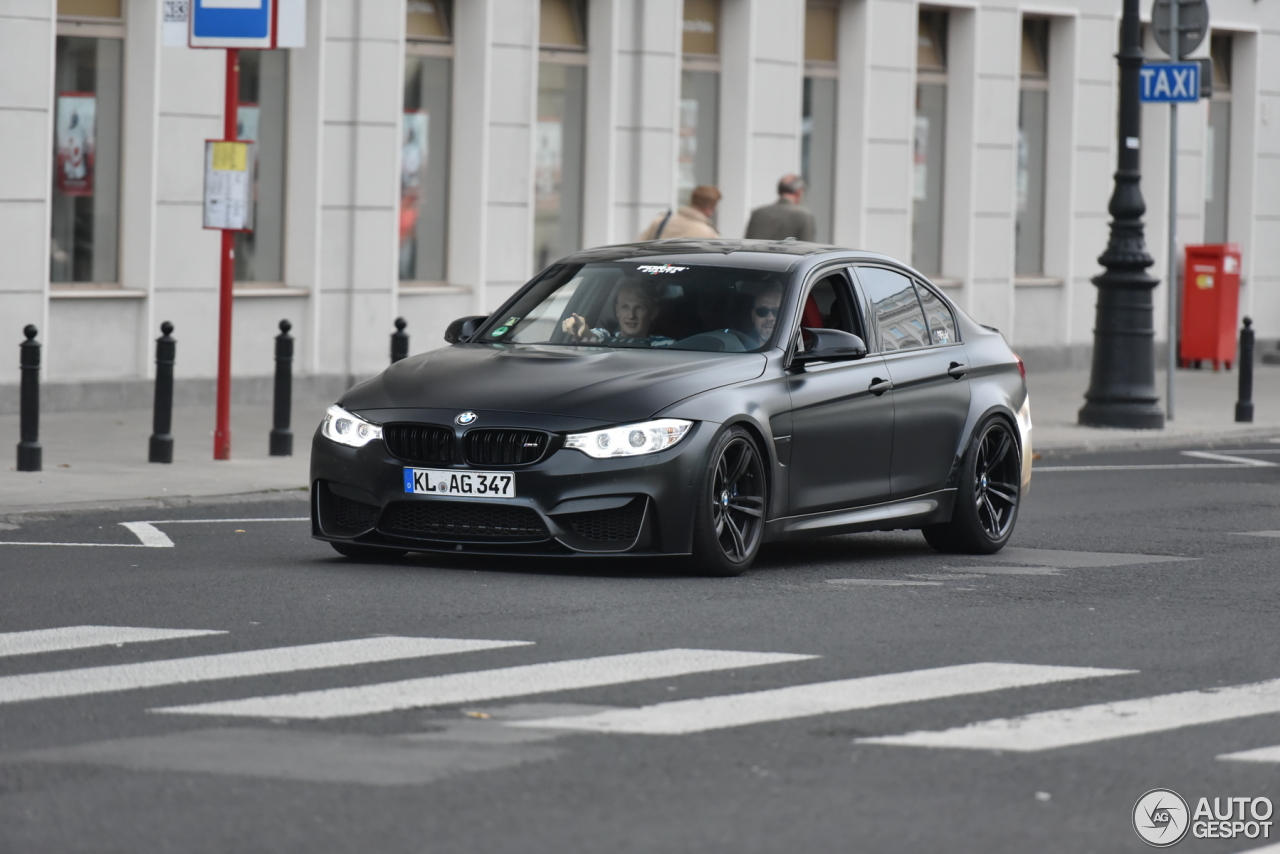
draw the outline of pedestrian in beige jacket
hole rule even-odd
[[[638,237],[641,241],[676,238],[719,238],[719,233],[711,223],[711,218],[721,197],[721,193],[716,187],[708,185],[700,185],[693,190],[689,205],[680,207],[674,212],[669,211],[656,217]]]

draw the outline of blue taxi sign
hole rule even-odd
[[[249,48],[268,49],[274,47],[274,0],[192,0],[190,10],[190,25],[189,46],[195,48]]]
[[[1146,103],[1193,103],[1199,100],[1200,92],[1200,64],[1195,62],[1144,63],[1140,71],[1140,101]]]

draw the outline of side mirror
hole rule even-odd
[[[451,344],[467,341],[480,327],[487,317],[483,316],[466,316],[458,319],[450,323],[444,334],[444,339]]]
[[[852,361],[864,358],[867,354],[866,344],[860,337],[840,330],[821,328],[801,328],[803,349],[796,352],[792,360],[792,364],[802,364],[812,362]]]

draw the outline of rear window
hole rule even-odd
[[[492,343],[671,349],[740,352],[762,349],[771,343],[783,297],[786,274],[766,270],[632,261],[570,265],[551,270],[509,309],[496,325],[490,324],[477,340]]]

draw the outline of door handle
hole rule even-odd
[[[960,379],[967,375],[969,371],[968,366],[957,362],[951,362],[947,373],[954,379]]]
[[[878,397],[882,395],[887,391],[893,389],[893,382],[890,380],[886,380],[879,378],[874,378],[868,388],[869,392]]]

